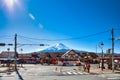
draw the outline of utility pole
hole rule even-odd
[[[98,56],[97,49],[97,44],[96,47],[96,53]]]
[[[114,29],[112,27],[112,72],[114,72]]]
[[[17,71],[17,34],[15,34],[15,41],[14,48],[15,46],[14,50],[15,52],[14,56],[15,60],[14,61],[15,67],[15,71]]]
[[[105,69],[104,64],[104,60],[103,47],[104,45],[102,41],[99,45],[99,47],[100,47],[102,51],[101,62],[101,69],[103,72],[104,67]]]

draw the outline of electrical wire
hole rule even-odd
[[[17,36],[28,39],[37,40],[42,40],[49,41],[49,39],[40,39],[27,37],[19,35]]]
[[[82,39],[92,37],[94,36],[103,34],[108,32],[112,30],[109,30],[105,31],[97,33],[84,36],[78,37],[69,38],[59,39],[44,39],[32,38],[19,35],[17,35],[23,38],[31,39],[34,40],[38,40],[51,41],[60,41],[71,40]]]
[[[0,35],[0,39],[2,37],[13,37],[15,35]]]

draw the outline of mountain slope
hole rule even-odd
[[[42,50],[38,52],[66,52],[71,49],[68,48],[68,47],[61,43],[59,43],[55,45],[43,50]]]
[[[55,45],[45,49],[37,52],[37,53],[46,52],[66,52],[70,50],[72,50],[63,44],[61,43],[59,43]],[[77,52],[86,52],[88,51],[78,50],[74,50]]]

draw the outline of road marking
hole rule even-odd
[[[116,77],[117,78],[106,78],[109,80],[120,80],[120,78]]]
[[[78,72],[80,74],[84,74],[82,72]]]
[[[71,72],[76,75],[78,73],[75,72]]]
[[[88,74],[90,73],[84,72],[82,73],[84,74]]]
[[[62,74],[67,75],[67,74],[70,75],[82,75],[87,73],[77,72],[62,72]]]
[[[67,72],[69,74],[73,74],[71,72]]]
[[[62,72],[62,74],[68,74],[66,72]]]
[[[97,76],[100,77],[104,78],[107,77],[103,74]]]

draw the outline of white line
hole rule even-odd
[[[62,74],[68,74],[66,72],[62,72]]]
[[[97,76],[100,77],[104,78],[107,77],[103,74]]]
[[[120,78],[106,78],[109,80],[117,80],[115,79],[120,80]]]
[[[84,72],[82,73],[84,74],[88,74],[90,73]]]
[[[71,72],[67,72],[69,74],[73,74]]]
[[[71,72],[76,75],[78,73],[75,72]]]
[[[78,72],[80,74],[84,74],[82,72]]]

